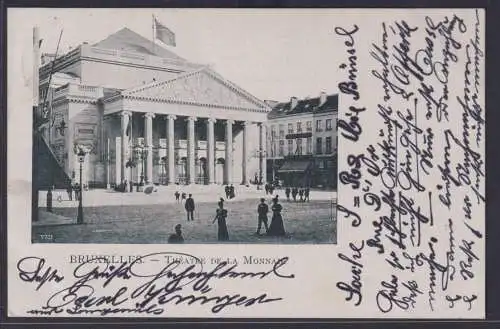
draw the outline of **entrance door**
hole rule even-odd
[[[216,184],[222,185],[223,184],[224,166],[224,160],[223,158],[219,158],[216,162],[215,173],[215,180]]]

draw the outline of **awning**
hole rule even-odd
[[[278,172],[304,172],[310,168],[311,162],[310,160],[287,160],[278,170]]]

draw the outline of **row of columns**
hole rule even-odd
[[[176,179],[175,174],[175,147],[174,142],[175,134],[174,127],[177,116],[170,114],[165,117],[166,122],[167,140],[168,184],[174,184]],[[154,112],[144,114],[145,122],[145,148],[147,149],[146,168],[146,183],[150,183],[153,176],[153,128],[152,121],[155,116]],[[188,142],[187,146],[188,184],[195,184],[195,127],[196,117],[187,117]],[[209,184],[215,183],[215,140],[214,125],[216,122],[216,118],[208,118],[206,122],[207,126],[207,160],[208,180]],[[232,132],[234,120],[225,120],[225,152],[224,183],[228,184],[232,183],[233,141],[233,134]],[[124,110],[121,114],[121,181],[123,182],[126,178],[126,163],[129,157],[127,153],[129,149],[127,131],[132,113]],[[243,126],[243,139],[242,184],[248,184],[249,179],[248,168],[248,157],[249,127],[251,122],[246,121]],[[264,152],[266,141],[266,128],[263,123],[259,123],[260,130],[259,147],[259,151],[262,155],[259,164],[262,175],[265,182],[266,168],[266,163]]]

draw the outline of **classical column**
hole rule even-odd
[[[226,120],[225,125],[226,123],[225,144],[225,154],[224,177],[224,184],[232,184],[232,163],[233,143],[232,126],[234,122],[233,120]]]
[[[249,128],[252,122],[246,121],[243,124],[243,146],[242,167],[242,185],[247,185],[249,184],[248,177],[249,179],[248,172],[248,153],[249,145],[248,147],[249,139]]]
[[[195,141],[195,121],[198,119],[195,117],[190,117],[187,119],[188,123],[188,138],[187,153],[188,167],[188,184],[195,184]]]
[[[166,117],[167,121],[167,150],[168,172],[168,185],[175,184],[176,179],[175,174],[175,147],[174,140],[175,136],[174,127],[174,119],[175,121],[177,116],[170,114]]]
[[[127,158],[129,146],[128,145],[128,136],[129,122],[131,118],[131,111],[123,111],[120,113],[121,117],[121,166],[120,181],[122,184],[126,178],[127,180],[126,169],[127,171],[126,164],[128,160]]]
[[[153,177],[153,136],[152,138],[153,128],[152,121],[155,116],[154,113],[149,112],[144,115],[145,119],[145,144],[147,152],[146,167],[146,171],[145,180],[148,184],[152,183]]]
[[[217,120],[213,118],[209,118],[207,121],[207,162],[208,176],[208,180],[209,184],[215,184],[215,143],[214,124]]]
[[[265,123],[261,123],[259,124],[260,130],[259,148],[260,156],[260,165],[259,163],[260,173],[262,178],[262,182],[264,185],[267,181],[267,171],[266,148],[266,127]]]

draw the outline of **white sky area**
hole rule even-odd
[[[84,42],[92,44],[123,28],[127,27],[148,39],[152,39],[152,15],[176,34],[177,47],[165,47],[192,62],[212,65],[213,69],[223,76],[259,98],[286,101],[292,96],[303,98],[307,96],[316,97],[322,91],[332,94],[337,93],[336,74],[340,59],[345,58],[344,48],[339,49],[335,39],[334,28],[339,25],[350,28],[354,17],[340,10],[299,10],[261,9],[257,10],[239,9],[79,9],[20,9],[8,10],[8,45],[16,48],[14,58],[8,58],[16,63],[20,60],[24,75],[32,73],[32,27],[38,25],[43,42],[41,51],[51,53],[55,51],[61,28],[63,32],[59,54],[65,53]]]

